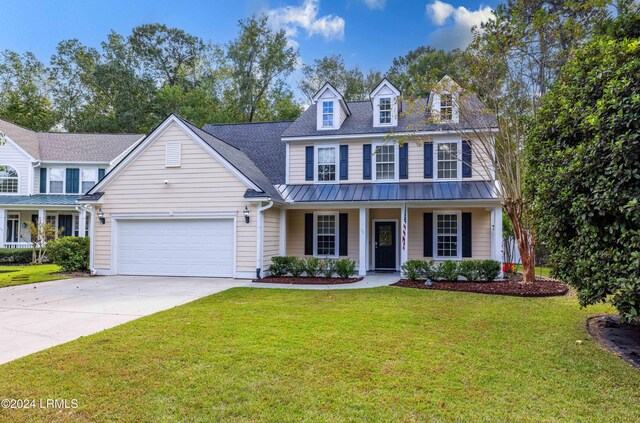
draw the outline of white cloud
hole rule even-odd
[[[473,27],[479,28],[481,24],[493,18],[493,10],[488,6],[482,6],[481,4],[477,10],[470,10],[463,6],[455,7],[450,4],[437,0],[426,5],[426,13],[434,24],[443,27],[435,31],[431,34],[431,43],[436,47],[448,49],[466,47],[473,38],[471,31]]]
[[[374,10],[382,10],[385,8],[386,4],[386,0],[363,0],[363,1],[368,8]]]
[[[299,29],[302,28],[308,37],[318,35],[328,40],[336,39],[340,40],[344,39],[345,20],[341,16],[330,15],[318,16],[319,12],[319,0],[304,0],[302,4],[298,6],[287,6],[267,11],[270,22],[275,26],[285,30],[289,38],[296,37],[299,35]]]

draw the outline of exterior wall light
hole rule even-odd
[[[246,205],[243,211],[243,214],[245,219],[245,223],[250,223],[250,212]]]
[[[104,225],[106,221],[104,212],[100,209],[97,214],[98,220],[99,218],[100,223]]]

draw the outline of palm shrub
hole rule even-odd
[[[481,260],[477,261],[478,265],[479,277],[483,280],[492,281],[499,276],[500,272],[500,262],[495,260],[490,260]]]
[[[351,260],[347,258],[343,258],[335,261],[334,265],[336,274],[341,278],[347,279],[351,277],[355,272],[356,264],[355,266],[355,261]]]
[[[335,265],[334,260],[328,259],[321,259],[319,262],[318,270],[320,274],[321,274],[326,278],[332,278],[335,272]]]
[[[304,260],[296,257],[292,257],[290,262],[289,265],[289,273],[294,277],[299,277],[305,272],[306,268],[306,264]]]
[[[468,281],[477,281],[481,279],[481,275],[480,262],[476,260],[465,260],[460,262],[458,266],[458,270],[460,275],[464,277]]]
[[[403,264],[401,268],[403,276],[406,278],[413,281],[424,279],[424,267],[425,261],[421,260],[409,260]]]
[[[441,262],[437,269],[437,277],[447,281],[457,281],[460,275],[458,268],[458,262],[451,260],[447,260],[442,262]]]
[[[86,237],[78,237],[68,236],[49,241],[46,246],[47,254],[48,258],[55,264],[61,267],[62,270],[70,272],[88,270],[89,266],[90,248],[90,240]]]
[[[320,260],[316,257],[309,257],[306,259],[305,266],[305,271],[307,276],[310,277],[315,277],[318,275],[319,271]]]
[[[269,268],[269,273],[270,271],[271,276],[278,277],[282,277],[286,275],[290,272],[291,268],[291,263],[295,257],[285,256],[274,256],[271,260],[271,264]]]

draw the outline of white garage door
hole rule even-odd
[[[185,220],[119,220],[117,226],[117,273],[125,275],[195,276],[226,277],[233,277],[233,219],[201,219],[195,220],[187,219]]]

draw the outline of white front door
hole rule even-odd
[[[152,220],[117,220],[116,273],[126,275],[191,276],[220,277],[234,277],[234,219],[154,219]]]

